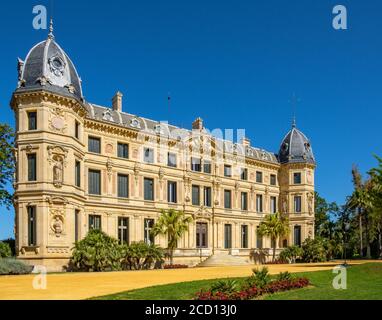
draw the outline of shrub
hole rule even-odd
[[[325,249],[324,244],[322,240],[318,238],[315,239],[307,238],[302,245],[302,251],[303,249],[302,258],[304,262],[322,262],[327,261],[327,253]]]
[[[226,280],[222,280],[215,282],[217,283],[212,284],[210,291],[213,293],[221,292],[222,293],[226,294],[230,294],[234,293],[237,289],[238,285],[236,280],[233,280],[230,279]]]
[[[0,275],[15,275],[28,274],[32,272],[33,268],[33,267],[19,260],[17,260],[13,258],[2,258],[4,259],[0,259]]]
[[[12,256],[12,253],[11,248],[9,244],[4,242],[0,242],[0,258],[7,258]]]
[[[301,257],[303,254],[303,249],[298,246],[293,245],[286,248],[281,251],[279,256],[279,260],[284,262],[291,263],[296,263],[297,259],[301,258]]]
[[[161,268],[164,262],[164,250],[158,246],[154,244],[147,244],[141,240],[140,242],[136,242],[129,245],[123,246],[122,251],[122,265],[123,269],[132,270],[136,270],[149,269],[153,267],[157,268]]]
[[[262,288],[267,285],[270,281],[270,277],[268,272],[268,268],[266,267],[262,267],[261,269],[257,269],[257,268],[252,270],[253,272],[253,285],[254,285],[258,288]]]
[[[188,268],[188,265],[182,264],[166,264],[165,266],[164,264],[164,269],[175,269]]]
[[[276,276],[276,280],[279,281],[292,280],[293,278],[292,274],[287,271],[285,272],[281,272]]]
[[[69,269],[81,271],[102,271],[121,270],[121,249],[117,240],[111,237],[99,230],[90,230],[85,238],[75,244],[71,260]]]

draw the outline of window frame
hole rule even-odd
[[[28,229],[28,245],[29,247],[33,247],[37,246],[37,211],[36,213],[37,207],[33,205],[27,207]]]
[[[225,164],[224,167],[224,177],[226,177],[231,178],[232,176],[232,165],[229,165]]]
[[[79,188],[81,187],[81,162],[79,160],[75,160],[75,186]]]
[[[193,157],[191,157],[191,171],[196,172],[202,172],[202,162],[201,158]],[[199,162],[195,162],[196,159]]]
[[[144,177],[144,185],[143,183],[144,191],[144,201],[154,201],[155,199],[155,182],[153,178],[148,177]],[[147,191],[146,186],[146,182],[151,182],[151,186],[150,197],[147,197],[147,195],[148,195],[146,191]]]
[[[154,149],[149,147],[144,147],[143,150],[143,162],[149,164],[154,164],[155,162],[155,158]],[[149,153],[149,157],[146,157],[146,152],[148,151]],[[150,155],[151,153],[151,157]]]
[[[242,211],[248,211],[248,192],[241,192],[240,196],[241,208]],[[244,198],[243,197],[244,195]],[[244,203],[243,201],[244,200]]]
[[[117,142],[117,157],[121,159],[129,159],[129,144],[127,143],[121,142]],[[120,152],[120,151],[122,147],[122,152]]]
[[[37,130],[38,127],[36,126],[38,125],[37,120],[37,111],[27,111],[28,125],[28,131],[33,131]],[[34,114],[34,127],[32,128],[31,124],[32,124],[31,120],[31,118],[32,120],[31,115]]]
[[[27,156],[27,181],[30,182],[36,182],[37,180],[37,153],[28,153]],[[31,168],[31,161],[33,158],[33,165]]]
[[[101,215],[93,214],[89,214],[88,219],[88,230],[98,230],[102,231],[102,217]],[[93,226],[95,225],[97,220],[98,220],[99,224],[98,228]],[[93,220],[93,223],[90,222]]]
[[[88,138],[88,152],[95,154],[101,154],[101,138],[96,136],[93,136],[89,135]],[[91,148],[94,146],[90,143],[92,139],[93,143],[94,141],[98,141],[98,151],[91,150]]]
[[[88,194],[91,195],[99,195],[97,196],[101,195],[102,191],[102,181],[101,174],[102,176],[101,170],[97,169],[88,168]],[[92,192],[96,189],[93,189],[91,181],[90,182],[91,177],[91,173],[98,173],[98,182],[99,188],[98,186],[99,191],[98,193],[94,193]]]
[[[232,209],[232,190],[228,189],[224,189],[224,209],[232,210],[230,209]],[[227,203],[227,199],[229,199],[229,203]],[[229,197],[226,196],[229,194]]]
[[[129,176],[128,174],[118,173],[117,176],[117,197],[120,198],[129,198]],[[124,179],[122,178],[126,178],[126,182],[125,180],[126,186],[126,193],[123,194],[121,191],[122,191],[122,187],[120,185],[121,179]]]
[[[129,245],[130,241],[129,236],[130,238],[130,234],[129,230],[130,224],[129,217],[118,217],[117,226],[118,241],[120,245],[125,245],[123,244]],[[126,224],[120,222],[127,222]]]
[[[293,175],[293,183],[294,185],[298,185],[302,184],[302,173],[300,172],[294,172]]]
[[[256,183],[263,183],[263,172],[261,171],[256,171]]]
[[[191,198],[193,207],[194,206],[200,206],[200,186],[198,185],[192,185],[191,189],[192,191],[192,196]],[[195,190],[199,190],[197,192],[197,202],[196,200],[196,196],[194,192]]]
[[[167,199],[168,203],[176,204],[177,202],[177,182],[175,181],[168,181],[167,184]],[[172,190],[170,190],[171,189],[170,186],[172,186]],[[171,191],[174,193],[172,195]]]

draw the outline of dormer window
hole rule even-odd
[[[130,125],[135,128],[141,128],[139,120],[137,118],[133,118],[130,122]]]

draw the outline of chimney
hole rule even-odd
[[[245,147],[250,147],[251,143],[250,144],[250,139],[246,137],[243,137],[241,140],[241,144]]]
[[[192,129],[198,130],[202,130],[203,128],[203,121],[199,116],[192,124]]]
[[[118,91],[114,96],[112,99],[112,108],[115,112],[116,111],[122,112],[122,99],[123,95],[122,93]]]

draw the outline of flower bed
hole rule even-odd
[[[180,264],[174,264],[172,265],[164,265],[164,269],[175,269],[188,268],[188,265]]]
[[[268,294],[302,288],[309,285],[309,279],[305,278],[295,278],[297,279],[285,280],[279,280],[273,281],[268,284],[262,289],[255,286],[229,294],[221,292],[211,292],[211,290],[206,291],[202,290],[196,293],[195,300],[248,300],[256,298],[264,294]]]

